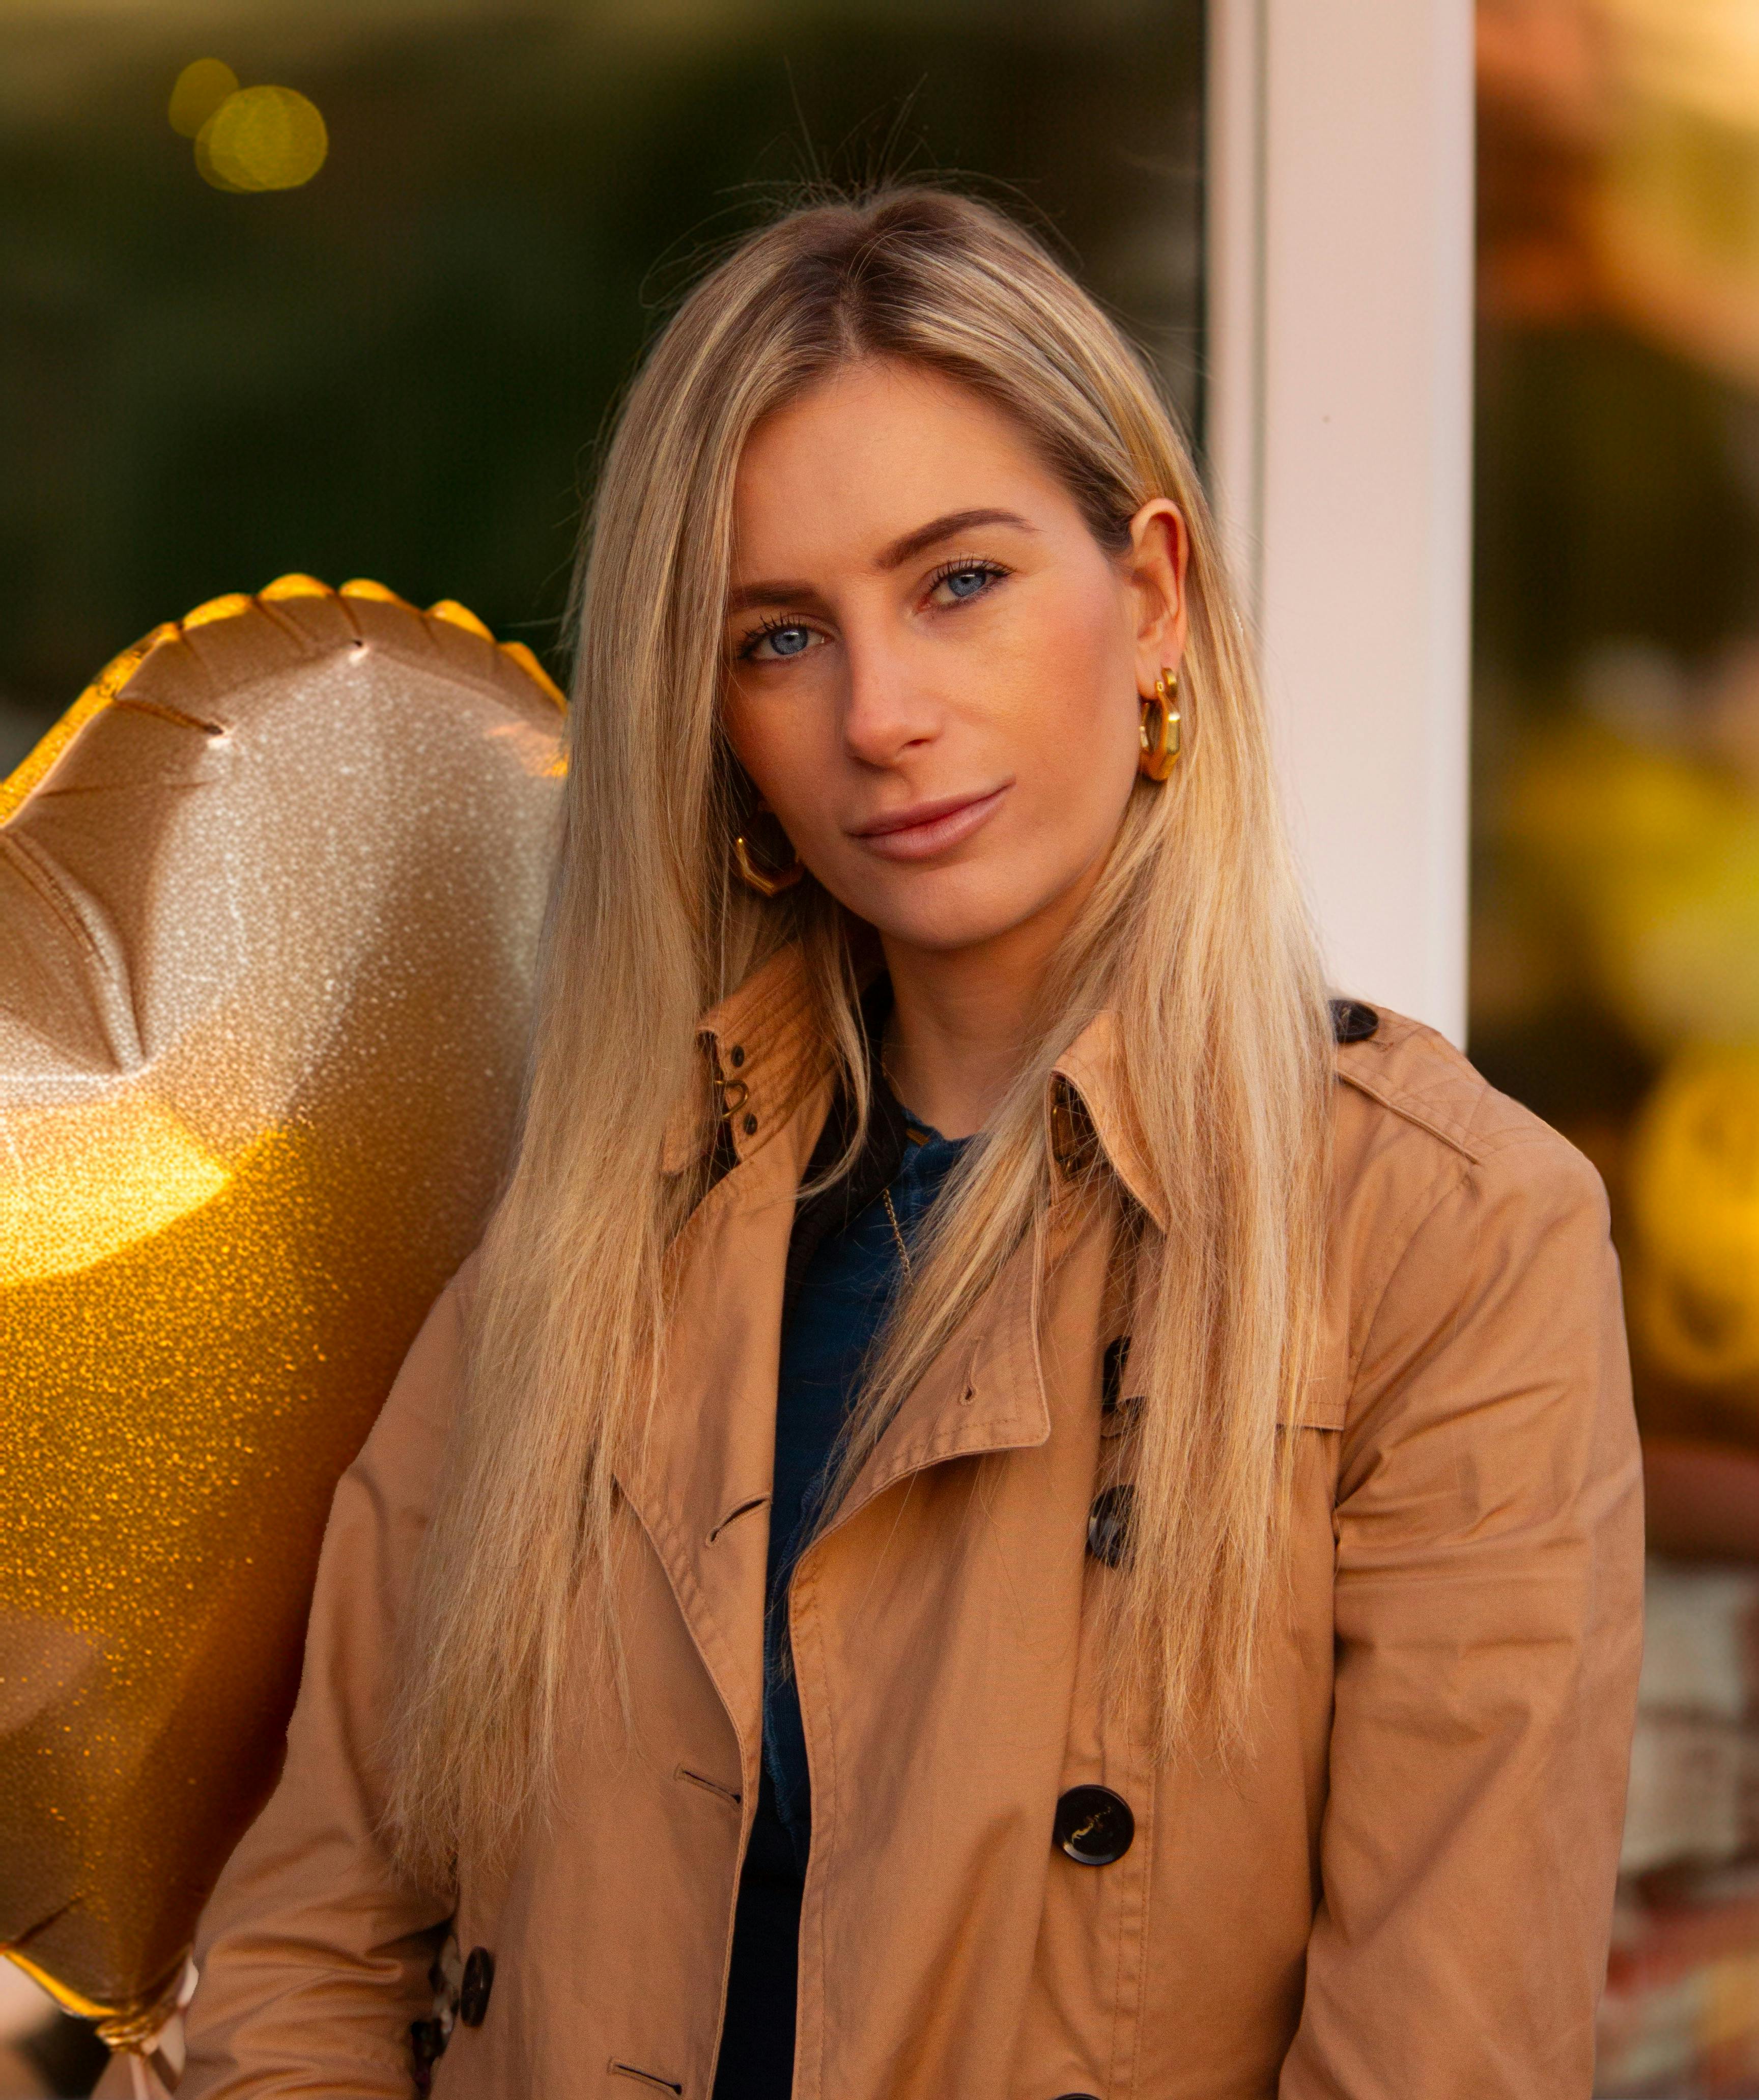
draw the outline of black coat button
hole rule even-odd
[[[1340,1043],[1351,1043],[1372,1038],[1378,1029],[1379,1016],[1374,1008],[1361,1002],[1339,999],[1329,1002],[1334,1039]]]
[[[465,1964],[458,2003],[458,2018],[464,2024],[473,2028],[481,2025],[486,2015],[493,1983],[495,1965],[492,1955],[487,1949],[480,1946],[472,1950]]]
[[[1058,1801],[1053,1832],[1054,1842],[1069,1859],[1082,1865],[1102,1866],[1115,1863],[1126,1853],[1134,1840],[1135,1827],[1133,1811],[1120,1795],[1103,1786],[1083,1785],[1069,1789]]]
[[[1091,1507],[1087,1529],[1087,1551],[1107,1567],[1116,1568],[1124,1562],[1129,1549],[1129,1529],[1134,1497],[1134,1488],[1127,1483],[1107,1487],[1097,1496]]]

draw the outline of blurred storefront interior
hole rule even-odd
[[[1483,1070],[1581,1144],[1607,1178],[1624,1262],[1655,1556],[1619,1925],[1603,2018],[1599,2089],[1607,2095],[1749,2094],[1759,2089],[1759,14],[1748,0],[1482,0],[1478,8],[1480,120],[1470,1050]]]

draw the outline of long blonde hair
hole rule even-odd
[[[844,360],[872,355],[931,366],[1005,408],[1072,491],[1101,544],[1120,549],[1132,514],[1157,494],[1177,503],[1191,531],[1185,757],[1167,787],[1138,786],[1103,879],[1065,948],[1016,1081],[974,1149],[869,1384],[847,1449],[855,1454],[1027,1235],[1051,1193],[1044,1092],[1055,1059],[1096,1013],[1115,1017],[1125,1101],[1167,1230],[1144,1236],[1133,1363],[1143,1374],[1122,1652],[1126,1684],[1148,1700],[1160,1745],[1240,1736],[1255,1644],[1279,1567],[1279,1425],[1297,1406],[1315,1347],[1321,1277],[1331,1049],[1316,954],[1283,837],[1259,693],[1196,471],[1144,364],[1110,320],[1034,240],[995,211],[954,194],[912,187],[802,209],[746,240],[694,290],[660,335],[633,386],[603,465],[582,573],[564,845],[554,891],[522,1140],[481,1255],[468,1383],[407,1621],[392,1736],[390,1836],[407,1871],[430,1881],[500,1855],[547,1793],[584,1581],[609,1676],[620,1656],[611,1582],[618,1489],[663,1398],[666,1249],[703,1184],[662,1171],[663,1139],[679,1101],[706,1089],[697,1021],[783,942],[801,942],[831,1061],[865,1104],[852,921],[814,883],[768,902],[738,884],[729,854],[739,782],[718,723],[733,487],[742,447],[757,421]]]

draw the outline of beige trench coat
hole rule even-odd
[[[1255,1738],[1238,1768],[1148,1761],[1097,1696],[1096,1619],[1113,1570],[1085,1550],[1096,1485],[1129,1470],[1100,1399],[1114,1204],[1069,1190],[1050,1217],[1051,1250],[1026,1248],[888,1427],[835,1524],[799,1565],[790,1610],[814,1805],[800,1955],[796,2100],[1206,2100],[1281,2094],[1287,2100],[1565,2100],[1589,2093],[1640,1648],[1641,1493],[1616,1275],[1601,1185],[1582,1158],[1422,1026],[1386,1015],[1372,1039],[1338,1048],[1329,1352],[1298,1436],[1292,1592],[1265,1652]],[[625,1482],[634,1740],[581,1673],[551,1827],[532,1834],[505,1885],[461,1890],[459,1948],[492,1955],[493,1982],[478,2025],[458,2024],[434,2075],[437,2100],[709,2100],[742,1850],[757,1790],[766,1529],[784,1264],[796,1184],[827,1110],[795,961],[784,956],[704,1023],[724,1071],[748,1090],[730,1126],[738,1158],[686,1228],[672,1380],[646,1470]],[[456,1394],[469,1272],[439,1300],[333,1508],[283,1780],[224,1873],[203,1923],[181,2098],[411,2093],[410,2023],[430,2010],[428,1970],[448,1907],[398,1883],[373,1838],[386,1663]],[[1061,1131],[1091,1124],[1118,1188],[1154,1211],[1123,1128],[1103,1021],[1061,1062]],[[1052,1845],[1059,1797],[1096,1783],[1130,1804],[1135,1838],[1112,1864],[1080,1865]],[[1034,1329],[1033,1269],[1045,1251],[1058,1255]]]

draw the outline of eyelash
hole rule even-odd
[[[924,589],[929,594],[954,575],[980,571],[994,583],[1012,573],[1003,565],[987,558],[954,558],[938,567],[928,578]],[[737,651],[738,661],[752,662],[756,647],[768,635],[806,627],[807,623],[796,617],[779,614],[768,616],[743,638]],[[972,594],[973,598],[987,594],[987,590]],[[960,602],[972,602],[970,598]]]
[[[738,661],[751,661],[757,645],[769,635],[805,627],[806,622],[783,615],[773,615],[767,617],[743,638],[736,652]]]
[[[1003,579],[1012,572],[1003,565],[987,558],[967,557],[954,558],[945,562],[932,573],[928,580],[927,589],[931,593],[954,575],[979,571],[993,580]],[[986,593],[980,593],[972,595],[980,596]],[[972,602],[968,598],[960,602]]]

